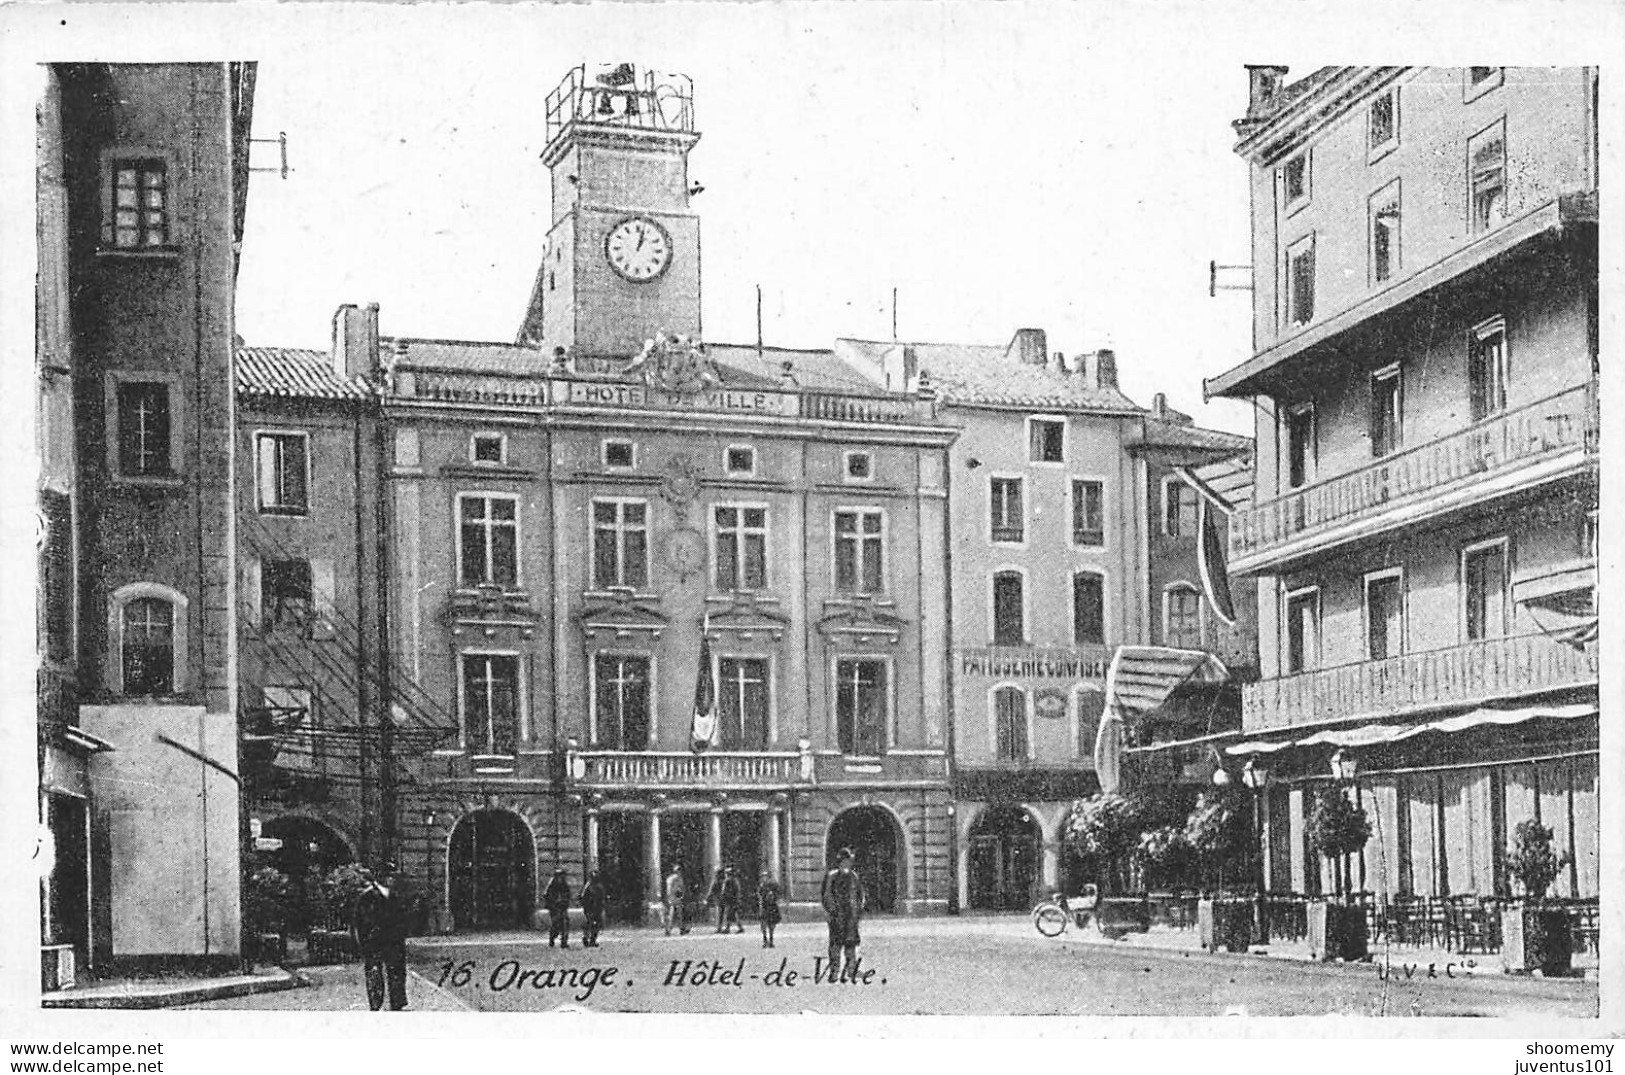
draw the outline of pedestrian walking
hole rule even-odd
[[[861,880],[854,870],[854,852],[849,848],[842,848],[837,856],[836,867],[826,874],[821,888],[821,903],[826,913],[828,926],[828,959],[832,977],[838,980],[856,972],[857,958],[856,950],[860,942],[859,923],[866,899]]]
[[[757,891],[758,912],[764,948],[774,948],[774,935],[776,926],[781,919],[780,901],[782,896],[781,887],[769,872],[763,871]]]
[[[717,917],[716,933],[723,933],[723,911],[721,903],[724,871],[720,866],[715,872],[706,895],[706,906],[708,915],[711,910],[715,909]]]
[[[673,864],[663,883],[662,922],[666,935],[670,935],[674,924],[679,927],[681,934],[688,934],[689,928],[686,902],[687,898],[686,884],[679,865]]]
[[[381,1010],[387,996],[390,1011],[407,1008],[406,989],[405,942],[413,921],[413,904],[397,880],[398,869],[393,862],[381,862],[370,874],[366,888],[359,893],[351,910],[352,933],[364,963],[364,974],[370,1010]]]
[[[569,923],[568,912],[571,899],[571,892],[564,868],[555,869],[554,874],[543,894],[543,903],[549,915],[549,947],[554,946],[555,941],[559,941],[562,948],[569,948]]]
[[[727,866],[724,870],[718,901],[719,915],[719,931],[726,933],[730,924],[734,927],[734,932],[743,933],[744,930],[740,916],[740,908],[743,894],[741,885],[732,866]]]
[[[597,871],[589,871],[580,895],[580,902],[584,915],[583,934],[583,947],[597,947],[599,935],[603,925],[607,895],[606,891]]]

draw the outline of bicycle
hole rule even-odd
[[[1097,886],[1090,884],[1085,886],[1081,895],[1071,900],[1060,893],[1053,894],[1051,898],[1038,904],[1032,912],[1034,926],[1041,935],[1051,938],[1058,936],[1071,926],[1082,929],[1099,927],[1096,909],[1098,898]]]

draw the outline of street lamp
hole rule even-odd
[[[1265,893],[1264,844],[1264,816],[1261,804],[1262,794],[1268,784],[1268,773],[1265,768],[1257,765],[1255,759],[1249,759],[1242,770],[1241,777],[1243,784],[1251,790],[1255,839],[1255,903],[1254,910],[1255,934],[1258,938],[1258,943],[1267,945],[1270,939],[1267,901]]]

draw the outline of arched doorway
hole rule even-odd
[[[994,806],[983,810],[971,828],[969,855],[969,900],[971,909],[989,911],[1026,911],[1033,907],[1040,833],[1036,821],[1028,810],[1019,806]]]
[[[488,809],[475,811],[459,821],[452,835],[449,852],[450,908],[456,929],[499,929],[528,924],[535,902],[535,854],[533,837],[522,819],[509,811]]]
[[[844,810],[831,824],[826,845],[826,868],[834,868],[837,853],[843,848],[851,848],[855,856],[855,868],[862,880],[867,896],[867,907],[873,911],[890,913],[896,910],[901,883],[900,878],[902,865],[901,834],[893,817],[884,809],[873,805]]]
[[[294,934],[306,934],[311,927],[343,928],[343,921],[326,921],[343,915],[344,908],[327,908],[321,883],[334,868],[354,861],[354,855],[349,845],[332,827],[317,819],[288,814],[265,822],[261,828],[261,837],[282,841],[280,846],[263,853],[266,864],[284,873],[289,879],[290,897],[288,931]]]

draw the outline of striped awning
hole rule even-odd
[[[1465,713],[1420,724],[1364,725],[1346,729],[1327,729],[1299,739],[1261,740],[1239,743],[1225,748],[1225,754],[1232,756],[1268,754],[1292,747],[1330,746],[1336,748],[1358,748],[1389,744],[1428,734],[1451,734],[1489,725],[1511,726],[1537,719],[1582,719],[1599,715],[1599,707],[1594,704],[1580,704],[1524,707],[1513,709],[1481,708]]]
[[[1124,646],[1117,649],[1108,672],[1108,704],[1117,704],[1125,714],[1149,713],[1161,707],[1178,687],[1188,684],[1221,684],[1229,679],[1228,669],[1215,657],[1207,652],[1148,646]]]

